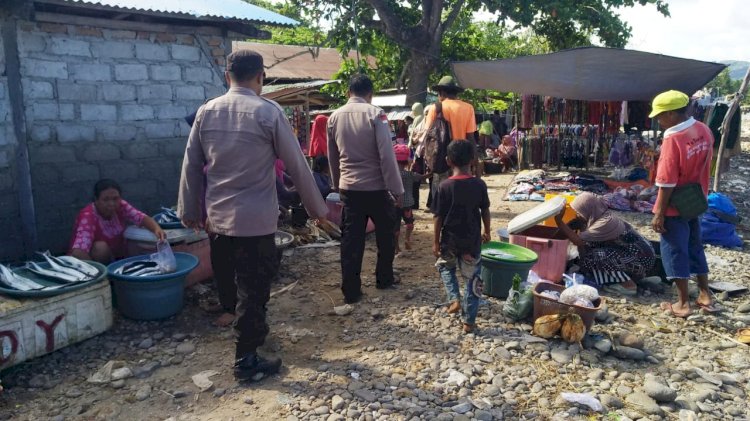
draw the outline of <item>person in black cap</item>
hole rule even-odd
[[[226,76],[229,87],[228,93],[205,103],[197,112],[185,152],[178,201],[178,214],[185,226],[196,229],[206,229],[214,238],[213,246],[219,254],[230,256],[229,263],[237,288],[236,318],[234,324],[236,343],[234,374],[239,381],[256,381],[279,371],[282,361],[278,358],[265,358],[257,355],[257,348],[262,345],[269,330],[266,320],[266,305],[270,298],[271,282],[277,277],[279,264],[275,242],[278,214],[274,164],[277,157],[283,161],[300,195],[309,215],[323,225],[328,224],[324,217],[328,209],[319,192],[287,118],[279,105],[260,96],[264,79],[262,56],[251,50],[240,50],[228,55]],[[207,216],[203,218],[202,201],[204,196]],[[206,184],[204,188],[204,162],[206,167]]]

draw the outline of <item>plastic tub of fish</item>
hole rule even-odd
[[[183,308],[184,287],[185,277],[198,266],[199,259],[188,253],[175,252],[174,254],[177,264],[177,271],[165,274],[138,276],[117,273],[120,268],[139,261],[150,261],[150,255],[135,256],[112,263],[107,268],[108,276],[112,284],[115,306],[122,315],[131,319],[144,320],[155,320],[167,318],[179,312]]]
[[[162,207],[160,212],[151,217],[164,229],[176,229],[183,228],[181,221],[177,215],[175,210],[170,208]]]
[[[84,261],[68,256],[55,257],[46,253],[42,254],[44,261],[29,261],[23,266],[12,268],[0,265],[0,294],[20,298],[44,298],[82,289],[103,280],[107,272],[106,268],[97,262],[89,261]]]

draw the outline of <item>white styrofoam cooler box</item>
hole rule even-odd
[[[95,336],[109,329],[113,324],[111,292],[109,283],[106,279],[87,288],[47,298],[37,299],[14,299],[0,295],[0,370]]]

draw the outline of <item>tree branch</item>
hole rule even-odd
[[[430,3],[431,13],[428,23],[427,30],[428,32],[433,34],[437,32],[440,26],[440,22],[442,14],[443,4],[443,0],[423,0],[423,8],[425,4]]]
[[[270,69],[277,65],[300,56],[305,55],[309,53],[314,59],[318,57],[319,53],[320,47],[308,47],[306,50],[298,52],[289,56],[279,58],[274,53],[275,62],[265,67],[265,69]]]
[[[408,44],[408,38],[402,30],[403,29],[408,27],[397,14],[397,9],[389,7],[385,0],[367,0],[376,11],[382,22],[386,32],[392,39],[400,43]]]
[[[456,0],[445,21],[440,24],[439,31],[435,32],[434,36],[436,36],[439,41],[442,37],[447,28],[451,27],[457,18],[466,0]]]

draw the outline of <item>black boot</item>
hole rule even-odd
[[[261,357],[255,353],[250,353],[235,361],[234,370],[235,379],[241,382],[250,381],[258,381],[264,378],[279,372],[282,362],[280,358],[270,358],[268,359]]]

